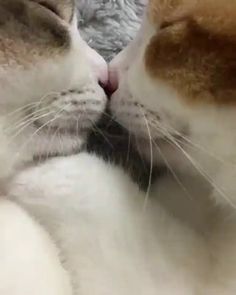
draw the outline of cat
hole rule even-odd
[[[235,294],[235,230],[233,165],[234,159],[234,75],[235,58],[233,54],[235,50],[234,19],[235,1],[224,2],[220,1],[150,0],[142,27],[135,40],[110,65],[110,90],[115,91],[109,102],[110,108],[119,123],[127,128],[134,137],[133,144],[152,165],[166,165],[173,174],[163,176],[144,193],[132,182],[122,169],[86,153],[65,157],[58,157],[36,166],[28,168],[18,174],[9,187],[9,198],[26,209],[51,237],[51,247],[58,248],[61,265],[55,264],[55,272],[64,268],[70,279],[69,288],[66,273],[61,282],[61,294],[110,294],[114,295],[139,294],[176,294],[187,295]],[[33,273],[33,267],[25,267],[21,273]],[[35,288],[35,281],[29,280],[27,288]],[[37,284],[37,294],[48,294],[40,290],[41,285]],[[36,272],[39,280],[45,277],[43,272]]]
[[[236,1],[208,0],[203,1],[171,0],[150,0],[141,29],[135,40],[117,57],[110,63],[110,88],[114,91],[118,88],[111,100],[110,107],[120,124],[126,127],[134,137],[134,141],[142,155],[155,165],[166,164],[175,175],[181,174],[185,178],[192,174],[195,179],[199,173],[209,183],[210,191],[200,196],[210,200],[210,211],[207,215],[209,219],[203,227],[211,256],[211,266],[209,284],[201,294],[235,294],[236,290],[235,280],[236,274],[235,246],[236,242],[235,231],[236,227],[235,212],[236,199],[235,172],[235,132],[236,64],[235,51],[236,47],[235,30],[236,24],[235,17]]]
[[[5,166],[14,170],[18,163],[30,162],[34,158],[60,154],[66,155],[80,150],[85,141],[89,131],[104,111],[106,104],[106,95],[98,83],[105,85],[108,79],[107,64],[101,57],[82,40],[77,29],[77,20],[73,1],[68,0],[58,1],[34,1],[14,0],[6,1],[2,0],[0,4],[1,22],[1,98],[1,112],[0,117],[2,142],[7,144],[1,147],[3,169],[0,169],[1,173],[5,173]]]
[[[81,150],[91,129],[97,120],[101,117],[106,105],[107,99],[103,89],[100,85],[105,86],[108,79],[107,65],[103,58],[87,45],[81,38],[77,28],[77,20],[74,2],[69,0],[56,1],[52,0],[0,0],[0,6],[1,24],[0,29],[0,66],[1,70],[0,79],[0,137],[1,141],[0,156],[0,184],[1,196],[0,200],[1,238],[1,248],[0,294],[69,294],[71,289],[69,279],[58,258],[58,250],[52,242],[50,237],[30,215],[20,207],[13,203],[4,196],[10,179],[20,170],[24,167],[34,165],[34,160],[40,160],[56,155],[69,155]],[[43,275],[40,280],[39,272]]]

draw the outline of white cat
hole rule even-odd
[[[25,165],[31,165],[34,158],[42,158],[57,154],[66,155],[79,151],[86,139],[88,132],[101,115],[106,105],[106,96],[97,81],[105,85],[108,79],[106,62],[86,44],[79,36],[73,1],[60,1],[0,0],[0,6],[1,24],[0,29],[0,135],[1,142],[0,153],[0,173],[1,193],[5,192],[7,183],[12,176]],[[0,265],[0,294],[8,295],[43,294],[71,294],[70,281],[58,258],[58,250],[52,242],[48,234],[24,211],[1,195],[0,202]]]
[[[69,158],[58,158],[50,161],[38,167],[28,169],[18,176],[11,188],[11,197],[27,208],[47,230],[60,250],[61,260],[71,276],[75,294],[154,294],[158,291],[162,294],[193,294],[199,288],[205,273],[205,268],[208,258],[205,252],[205,242],[196,229],[193,229],[177,217],[167,214],[164,207],[160,205],[158,199],[150,199],[145,207],[145,196],[122,170],[108,164],[94,156],[83,153]],[[168,194],[171,185],[175,195],[182,192],[175,180],[164,179],[157,185],[162,195]]]
[[[108,79],[107,66],[104,60],[82,40],[77,29],[77,22],[73,1],[44,1],[2,0],[0,4],[0,10],[2,21],[0,32],[1,43],[0,54],[1,69],[0,76],[1,89],[0,114],[2,144],[1,149],[1,164],[4,163],[0,173],[5,173],[5,166],[4,158],[9,159],[13,166],[24,161],[32,161],[32,157],[41,157],[59,154],[66,155],[79,151],[86,138],[88,131],[100,117],[106,105],[106,97],[102,88],[98,85],[98,81],[105,85]],[[4,157],[4,153],[11,155]],[[7,167],[11,167],[9,162]],[[13,150],[8,152],[9,148]]]
[[[234,11],[236,11],[234,1],[194,1],[193,5],[189,5],[190,1],[162,0],[150,0],[146,19],[136,41],[111,64],[111,89],[120,86],[111,99],[110,107],[120,123],[130,130],[136,139],[139,149],[150,162],[158,164],[163,160],[173,174],[164,177],[151,187],[149,195],[139,191],[137,187],[121,169],[105,163],[95,156],[82,153],[77,156],[56,158],[36,167],[27,169],[17,176],[11,185],[9,196],[28,210],[49,234],[51,241],[47,247],[57,247],[61,263],[70,277],[72,290],[68,290],[68,283],[58,260],[54,260],[56,252],[51,253],[52,268],[60,277],[51,282],[55,291],[61,285],[61,294],[101,295],[152,294],[209,295],[213,294],[230,295],[236,292],[235,234],[234,183],[232,164],[234,160],[234,107],[233,102],[235,86],[234,77],[228,75],[234,71],[235,34],[233,29],[235,22]],[[37,274],[39,280],[44,280],[47,267],[37,271],[33,263],[22,269],[21,275]],[[50,287],[44,290],[33,280],[28,280],[27,289],[36,290],[36,294],[50,294]],[[37,259],[45,262],[44,252],[37,251]],[[12,291],[6,295],[21,294],[21,288]],[[116,73],[120,68],[122,74],[116,82]],[[14,270],[15,262],[8,264],[10,271]],[[217,206],[215,200],[221,201],[222,206]],[[28,234],[29,247],[32,240]]]

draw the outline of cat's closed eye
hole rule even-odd
[[[59,0],[61,1],[55,0],[30,0],[30,2],[33,2],[37,4],[45,13],[49,14],[56,16],[65,21],[69,23],[72,21],[74,13],[75,5],[74,1],[72,0]]]
[[[60,14],[56,7],[51,3],[50,3],[46,1],[41,1],[37,2],[38,4],[47,10],[48,10],[56,15],[60,17]]]
[[[173,23],[166,21],[162,23],[161,22],[160,29],[162,30],[170,27],[174,24]]]
[[[182,22],[188,22],[190,20],[190,16],[188,15],[182,15],[178,16],[178,15],[172,19],[163,21],[160,25],[160,29],[163,30],[169,28],[178,24]]]

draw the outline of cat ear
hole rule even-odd
[[[65,21],[69,23],[72,21],[74,15],[75,9],[75,4],[73,0],[27,0],[29,1],[38,3],[40,5],[51,12],[55,14],[61,18]]]

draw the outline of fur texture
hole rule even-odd
[[[235,254],[235,204],[236,188],[234,183],[235,173],[235,111],[234,102],[236,98],[234,81],[235,59],[234,55],[235,41],[233,30],[235,23],[234,10],[235,2],[231,1],[225,5],[224,1],[193,1],[191,5],[186,8],[187,1],[165,1],[151,1],[142,26],[141,32],[133,43],[116,59],[110,64],[110,70],[119,77],[119,88],[111,100],[111,108],[121,124],[128,128],[137,140],[141,152],[153,163],[165,163],[182,187],[182,183],[178,178],[178,171],[186,175],[192,174],[196,179],[198,174],[203,176],[210,189],[208,193],[203,193],[205,200],[210,199],[211,209],[206,222],[202,230],[205,234],[209,253],[211,257],[211,275],[206,278],[205,286],[202,290],[203,294],[234,294],[236,289],[235,280],[236,271]],[[136,45],[136,56],[132,55]]]
[[[5,141],[10,150],[9,155],[14,155],[12,162],[20,164],[25,161],[30,162],[36,157],[38,158],[62,153],[69,154],[79,151],[86,140],[88,132],[96,121],[101,117],[106,105],[106,97],[104,92],[98,84],[96,80],[107,81],[107,70],[105,62],[83,41],[78,32],[74,6],[70,0],[70,6],[66,0],[62,6],[50,1],[47,6],[36,1],[10,0],[1,2],[0,11],[2,15],[0,61],[1,65],[0,82],[1,86],[0,97],[1,112],[0,116],[2,136],[8,139],[2,142],[3,163],[5,158],[12,158],[4,154],[8,150],[4,146]],[[50,6],[55,5],[55,12]]]
[[[64,0],[59,3],[53,0],[45,1],[16,0],[3,1],[0,4],[1,25],[0,68],[0,82],[1,86],[0,97],[0,137],[1,141],[0,156],[0,171],[1,193],[12,176],[20,169],[32,163],[35,158],[47,157],[57,154],[70,154],[81,149],[90,128],[100,117],[106,105],[106,97],[104,92],[98,84],[98,79],[107,80],[107,68],[104,60],[100,57],[83,41],[78,32],[73,1]],[[0,203],[1,235],[0,239],[1,249],[0,292],[7,295],[40,294],[71,294],[71,282],[58,257],[58,249],[44,229],[17,205],[10,202],[1,196]]]
[[[12,184],[10,194],[12,199],[26,208],[45,227],[60,250],[61,260],[71,277],[74,293],[79,295],[88,294],[102,294],[127,295],[132,293],[154,295],[157,291],[164,295],[175,294],[184,295],[195,294],[195,290],[201,290],[201,285],[205,274],[208,258],[205,251],[205,242],[203,238],[176,216],[171,216],[159,202],[158,195],[155,191],[155,198],[151,198],[145,207],[145,196],[122,170],[99,159],[95,156],[84,154],[80,155],[68,158],[55,159],[38,167],[29,169],[19,175]],[[168,198],[171,186],[171,193],[175,193],[175,197],[181,196],[182,192],[175,180],[165,179],[157,185],[162,195]]]
[[[1,263],[0,272],[0,293],[6,295],[22,295],[27,294],[44,295],[58,295],[71,294],[71,286],[70,279],[67,275],[65,269],[62,267],[58,258],[58,251],[48,234],[29,216],[20,207],[13,203],[6,200],[1,197],[0,204],[0,219],[1,223],[0,228],[1,233],[0,240],[0,259]]]
[[[78,16],[78,26],[81,33],[85,40],[105,58],[108,62],[129,43],[135,36],[139,28],[144,8],[147,1],[141,0],[111,0],[107,1],[99,0],[77,0]],[[133,179],[145,190],[148,187],[150,167],[149,163],[146,163],[137,151],[130,145],[129,134],[120,125],[113,121],[111,123],[110,116],[104,116],[97,126],[93,131],[88,139],[87,150],[101,156],[106,160],[111,161],[123,166],[125,170],[129,172]],[[159,169],[157,169],[156,174],[159,174]]]
[[[168,42],[172,40],[168,33],[171,28],[175,30],[175,24],[161,23],[153,23],[147,14],[136,40],[110,65],[110,71],[114,76],[119,66],[119,88],[110,101],[110,107],[120,124],[125,125],[136,138],[141,153],[153,164],[164,163],[173,174],[162,178],[158,183],[150,187],[146,195],[140,191],[123,171],[91,155],[83,154],[76,156],[58,158],[24,171],[16,176],[9,186],[9,198],[27,210],[50,235],[50,240],[34,223],[30,233],[22,226],[22,235],[32,236],[27,246],[34,250],[35,235],[39,238],[37,256],[42,267],[36,274],[32,268],[32,264],[22,270],[23,284],[22,290],[26,293],[35,287],[35,280],[25,280],[30,273],[41,278],[45,275],[44,264],[46,260],[50,262],[47,288],[60,288],[61,294],[78,294],[82,295],[127,294],[153,295],[159,293],[163,295],[177,294],[182,295],[234,295],[236,290],[235,276],[236,272],[235,249],[236,242],[235,233],[236,224],[234,203],[235,199],[234,170],[231,166],[235,159],[235,145],[234,130],[235,110],[227,103],[223,106],[217,103],[211,104],[202,103],[196,106],[189,105],[181,92],[168,80],[152,74],[156,64],[146,64],[147,50],[156,36],[166,30]],[[18,244],[22,237],[14,234],[8,241],[8,235],[0,236],[0,246],[5,242]],[[14,279],[15,261],[22,256],[15,252],[15,260],[6,263],[10,270],[10,274]],[[5,216],[14,215],[14,208],[2,206]],[[49,289],[43,290],[44,285],[38,285],[37,291],[46,295]],[[170,1],[154,1],[153,10],[160,3],[167,5]],[[9,295],[20,291],[12,283]],[[14,217],[6,222],[14,228]],[[59,277],[49,277],[52,269]],[[33,219],[25,220],[27,226],[33,223]],[[68,286],[68,274],[71,279],[71,291]],[[190,144],[186,148],[183,143],[184,139]],[[191,56],[191,50],[186,52],[186,58]],[[23,211],[23,221],[28,215]],[[176,5],[184,2],[173,0]],[[170,67],[167,58],[165,66]],[[211,46],[207,50],[213,50]]]

